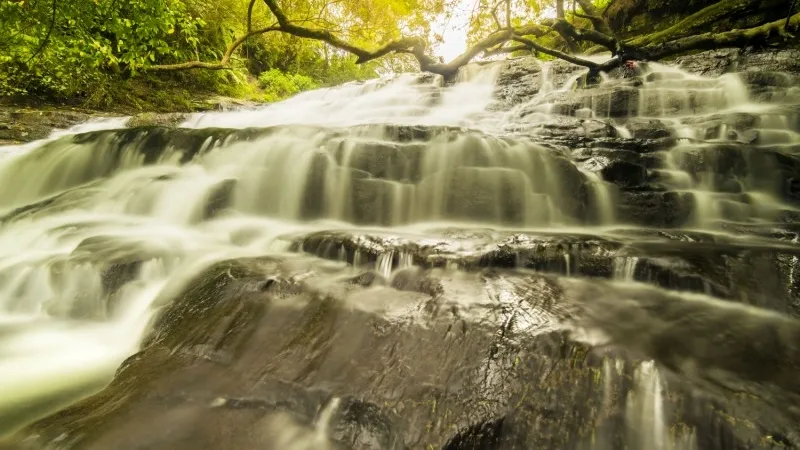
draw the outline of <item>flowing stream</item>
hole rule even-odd
[[[794,154],[800,152],[798,90],[784,79],[756,93],[742,76],[700,77],[667,65],[651,64],[637,85],[613,76],[588,89],[580,89],[584,71],[559,65],[536,65],[541,89],[510,106],[497,96],[512,62],[467,67],[449,87],[436,77],[411,74],[303,93],[280,103],[249,110],[193,114],[177,128],[124,128],[125,119],[104,120],[60,132],[45,141],[0,150],[0,435],[10,433],[105,387],[123,361],[138,350],[158,314],[209,268],[224,260],[299,255],[338,262],[336,274],[356,274],[365,267],[391,280],[417,267],[436,267],[453,277],[480,267],[513,268],[568,277],[566,292],[583,282],[588,293],[595,277],[612,279],[613,298],[672,296],[669,304],[708,309],[710,316],[738,315],[794,325],[796,242],[790,232],[798,209],[784,190],[795,182]],[[623,434],[598,429],[573,448],[664,450],[704,449],[695,427],[673,428],[676,412],[662,364],[681,374],[685,365],[659,360],[666,352],[643,347],[633,360],[609,353],[597,367],[599,410],[622,408]],[[650,304],[625,310],[622,306],[601,308],[603,294],[572,302],[602,332],[590,338],[575,331],[574,340],[598,345],[597,339],[627,348],[637,348],[648,335],[681,320]],[[327,402],[306,434],[287,422],[275,442],[281,448],[326,448],[328,425],[342,406],[337,397]],[[526,322],[517,316],[507,322],[531,335],[576,324],[561,313]],[[738,288],[750,262],[773,275],[777,286]],[[644,326],[638,309],[662,317],[650,327]],[[723,251],[703,267],[702,251]],[[494,295],[500,305],[511,288],[499,287]],[[746,304],[729,311],[732,299]],[[735,264],[735,251],[747,254]]]

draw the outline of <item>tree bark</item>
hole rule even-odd
[[[565,42],[567,47],[572,54],[578,53],[580,49],[575,41],[571,36],[560,31],[558,31],[559,34]],[[564,0],[556,0],[556,13],[557,19],[562,20],[566,20],[564,4]]]
[[[710,50],[718,48],[745,47],[757,43],[763,43],[773,39],[781,38],[789,40],[797,40],[792,36],[786,34],[787,30],[800,26],[800,12],[786,19],[782,19],[753,28],[717,33],[712,32],[686,37],[660,44],[652,44],[641,49],[650,60],[656,60],[695,50]]]
[[[585,14],[585,16],[592,24],[596,31],[605,35],[613,37],[614,33],[602,17],[602,12],[594,6],[592,0],[577,0],[577,2],[581,7]]]
[[[627,41],[626,44],[633,46],[643,46],[656,43],[662,43],[666,41],[687,36],[696,33],[698,29],[701,29],[721,19],[736,15],[741,15],[758,8],[762,0],[721,0],[683,19],[676,24],[664,30]]]
[[[518,36],[514,36],[513,40],[517,41],[534,50],[566,61],[574,64],[579,65],[592,69],[596,69],[600,66],[595,62],[559,51],[539,44],[532,40]]]

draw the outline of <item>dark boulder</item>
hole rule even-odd
[[[641,165],[624,160],[600,156],[595,156],[583,162],[584,167],[591,171],[600,173],[604,180],[618,185],[624,188],[632,188],[641,186],[647,182],[647,170]]]

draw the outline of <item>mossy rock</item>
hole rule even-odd
[[[158,113],[148,112],[134,115],[128,120],[127,125],[130,127],[157,126],[172,128],[178,127],[189,116],[184,113]]]

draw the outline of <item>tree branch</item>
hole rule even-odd
[[[252,15],[255,4],[257,0],[250,0],[250,2],[248,6],[247,17],[247,31],[249,34],[252,30]]]
[[[710,24],[718,21],[726,17],[741,15],[757,8],[760,2],[756,1],[734,0],[721,0],[681,20],[676,24],[664,30],[627,41],[626,45],[639,47],[658,43],[662,43],[669,40],[687,36],[704,27]]]
[[[709,50],[717,48],[734,47],[744,47],[757,42],[765,42],[778,37],[784,38],[784,33],[788,28],[800,26],[800,12],[787,19],[782,19],[756,27],[740,30],[736,30],[720,33],[707,33],[678,39],[661,44],[652,44],[642,48],[641,51],[647,55],[649,59],[654,60],[661,59],[683,53],[692,50]]]
[[[229,63],[230,59],[237,48],[241,45],[249,38],[253,36],[262,34],[273,31],[280,31],[278,26],[271,26],[251,31],[240,37],[229,45],[219,62],[213,62],[191,61],[183,63],[162,65],[157,65],[149,66],[146,70],[157,71],[171,71],[193,69],[199,69],[222,70],[230,69]]]
[[[565,35],[577,41],[591,42],[602,46],[608,49],[613,53],[617,52],[619,47],[618,42],[613,37],[594,30],[584,28],[576,27],[563,19],[553,19],[543,21],[543,24],[549,26],[560,34]]]
[[[43,40],[34,53],[30,57],[26,62],[26,65],[30,63],[45,47],[48,43],[55,25],[56,20],[57,6],[57,0],[53,0],[51,5],[52,10],[49,27],[45,36]]]
[[[596,8],[591,0],[576,0],[585,14],[585,18],[589,20],[594,28],[598,32],[611,37],[616,36],[613,31],[602,17],[602,14],[597,7]]]
[[[531,51],[531,47],[523,44],[507,46],[501,46],[491,49],[484,50],[482,54],[485,57],[489,57],[498,55],[505,54],[513,53],[521,51]]]
[[[542,45],[532,40],[519,36],[514,36],[512,40],[523,44],[537,51],[566,61],[578,65],[593,69],[597,69],[600,65],[592,61],[588,60],[553,49]]]
[[[797,0],[793,0],[788,11],[784,28],[789,28],[790,24],[790,19],[791,17],[797,2]]]
[[[308,38],[323,41],[334,47],[348,52],[358,57],[357,63],[363,63],[400,49],[412,49],[421,45],[424,47],[424,42],[419,38],[404,38],[389,44],[374,52],[371,52],[348,43],[342,40],[329,31],[308,28],[296,25],[292,23],[278,5],[276,0],[263,0],[277,20],[280,31],[302,38]]]
[[[579,53],[579,48],[577,44],[572,37],[569,36],[569,35],[559,31],[559,34],[565,42],[567,47],[572,54]],[[564,0],[556,0],[556,15],[557,19],[562,20],[566,19],[564,7]]]
[[[594,20],[598,19],[598,17],[576,12],[575,12],[572,14],[576,17],[577,17],[589,20]]]
[[[361,64],[389,54],[398,52],[412,54],[417,60],[420,65],[421,70],[439,74],[449,79],[456,74],[458,69],[486,50],[508,41],[515,35],[529,35],[542,36],[548,32],[547,28],[537,24],[530,24],[505,30],[500,30],[489,35],[470,47],[463,53],[448,63],[439,62],[427,54],[427,46],[425,40],[420,37],[405,37],[389,43],[376,50],[372,51],[347,43],[329,31],[306,28],[292,24],[281,9],[276,0],[263,0],[277,20],[280,31],[294,36],[319,40],[341,50],[351,53],[357,57],[356,63]]]
[[[494,6],[490,9],[490,13],[495,22],[496,26],[497,26],[497,30],[501,30],[503,28],[501,23],[497,15],[497,7],[499,6],[500,2],[498,2],[494,4]]]
[[[249,37],[268,32],[277,31],[298,37],[317,40],[357,56],[356,64],[361,64],[392,53],[412,54],[417,60],[421,70],[438,74],[450,79],[456,75],[459,69],[481,54],[488,56],[525,50],[534,50],[589,69],[591,73],[614,70],[630,59],[657,60],[694,50],[702,50],[726,47],[742,47],[756,43],[789,38],[787,29],[800,25],[800,14],[749,29],[684,37],[657,44],[650,40],[648,45],[621,44],[613,35],[600,30],[611,31],[589,0],[576,0],[587,13],[588,20],[599,19],[598,23],[593,22],[594,30],[574,26],[564,19],[550,19],[517,27],[510,27],[510,0],[498,0],[494,6],[495,10],[503,1],[507,4],[506,29],[501,26],[498,17],[493,13],[500,29],[486,36],[448,63],[441,62],[427,54],[427,42],[421,37],[402,37],[372,51],[344,41],[330,30],[309,28],[290,21],[278,4],[278,0],[263,0],[276,19],[275,25],[251,31],[252,12],[256,0],[251,0],[248,9],[248,32],[229,45],[220,61],[215,63],[196,61],[177,64],[150,66],[148,70],[227,69],[232,55]],[[545,46],[526,36],[542,37],[554,31],[569,39],[595,43],[611,50],[615,56],[604,63],[599,63]],[[513,41],[520,45],[506,45],[509,41]]]

